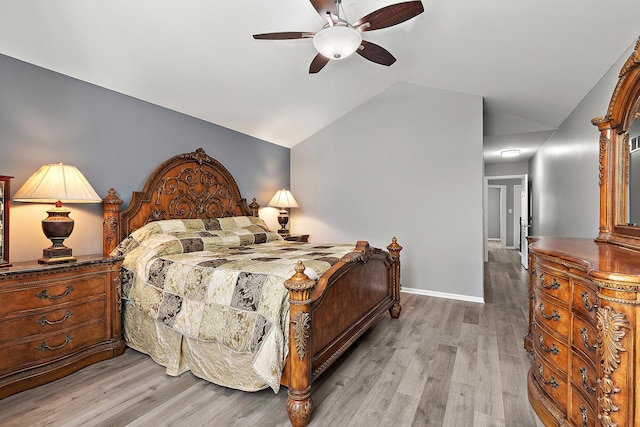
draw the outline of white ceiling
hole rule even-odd
[[[133,0],[0,0],[0,53],[286,147],[292,147],[398,81],[478,95],[484,97],[485,119],[485,161],[494,163],[501,148],[522,147],[525,159],[531,156],[640,34],[640,0],[611,0],[605,3],[594,0],[423,0],[425,12],[414,19],[390,28],[364,33],[364,38],[387,48],[398,60],[390,68],[374,64],[357,55],[338,61],[331,61],[318,75],[308,75],[308,66],[316,54],[310,40],[265,41],[252,39],[254,33],[288,31],[318,31],[324,23],[309,2],[304,0]],[[347,19],[352,22],[379,8],[399,1],[395,0],[343,0]]]

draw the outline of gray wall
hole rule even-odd
[[[0,174],[13,175],[12,188],[14,193],[42,164],[60,162],[76,165],[100,195],[105,195],[111,186],[127,203],[133,190],[140,189],[148,176],[159,163],[176,154],[192,151],[200,147],[227,167],[238,182],[242,195],[250,200],[254,196],[264,207],[278,188],[289,187],[290,150],[273,144],[62,75],[4,56],[0,55]],[[13,262],[41,257],[41,249],[51,244],[40,231],[40,220],[45,217],[47,206],[14,202],[11,209],[10,257]],[[66,242],[78,254],[101,253],[101,229],[102,205],[67,205],[76,221],[74,233]],[[277,228],[277,222],[269,224]]]
[[[598,180],[599,130],[590,123],[592,118],[606,114],[609,102],[614,89],[619,71],[631,52],[631,46],[602,78],[552,136],[538,151],[530,163],[533,216],[531,235],[543,235],[567,237],[584,237],[591,238],[597,236],[599,225],[599,189]]]
[[[520,175],[529,174],[529,161],[522,161],[520,162],[499,163],[485,164],[484,168],[484,173],[486,177],[493,176]]]
[[[479,299],[483,297],[482,144],[482,97],[398,82],[292,149],[291,168],[292,190],[301,207],[293,211],[292,230],[311,234],[313,242],[368,240],[374,246],[385,247],[395,234],[404,249],[402,253],[402,282],[404,287]]]
[[[489,187],[487,191],[488,196],[487,201],[488,224],[487,237],[489,239],[501,239],[500,220],[500,188]]]

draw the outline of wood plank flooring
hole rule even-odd
[[[518,252],[490,246],[489,262],[485,264],[485,305],[402,293],[403,310],[400,320],[384,318],[314,384],[313,398],[315,407],[310,426],[464,426],[536,427],[536,418],[527,401],[526,378],[529,360],[522,347],[527,321],[527,273],[520,265]],[[186,373],[179,377],[170,377],[146,355],[127,349],[123,356],[96,364],[55,382],[0,400],[0,426],[289,426],[285,409],[286,388],[276,394],[269,390],[253,393],[239,392],[214,385]]]

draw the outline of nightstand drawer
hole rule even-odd
[[[47,335],[42,335],[16,345],[0,348],[0,373],[9,369],[15,371],[21,366],[28,366],[34,362],[56,358],[64,355],[69,354],[78,349],[84,349],[89,344],[102,341],[107,339],[107,331],[106,322],[103,318],[103,320],[89,324],[80,325],[74,328],[68,329],[59,333]]]
[[[0,304],[0,316],[11,314],[24,310],[30,310],[53,306],[78,300],[87,297],[105,294],[107,285],[105,274],[94,274],[96,275],[77,276],[63,280],[53,278],[50,282],[46,279],[41,280],[32,287],[24,287],[13,289],[7,289],[0,293],[0,298],[6,301],[11,301],[11,304]]]
[[[43,311],[25,316],[15,317],[2,320],[2,326],[0,329],[0,346],[4,342],[40,334],[48,334],[88,322],[95,319],[102,319],[106,318],[106,302],[104,296],[93,301],[82,304],[68,304],[63,307],[52,310]]]

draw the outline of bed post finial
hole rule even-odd
[[[389,310],[391,317],[395,319],[399,318],[401,312],[400,295],[401,284],[400,283],[400,251],[404,248],[397,243],[397,238],[394,236],[391,243],[386,247],[393,261],[393,265],[391,271],[392,293],[392,297],[394,302],[392,306]]]
[[[257,202],[256,198],[254,197],[251,204],[249,204],[249,208],[253,217],[257,217],[259,216],[258,213],[260,206]]]
[[[116,190],[113,188],[108,189],[108,195],[102,200],[103,210],[103,256],[108,256],[115,248],[119,244],[120,228],[120,221],[119,216],[120,207],[123,202],[116,194]]]
[[[289,291],[290,315],[289,340],[289,356],[290,382],[288,391],[287,410],[291,424],[295,427],[305,427],[309,421],[312,409],[311,388],[311,345],[310,341],[311,315],[311,292],[316,282],[304,274],[305,267],[302,261],[298,261],[295,267],[296,272],[289,280],[285,281],[285,286]]]

